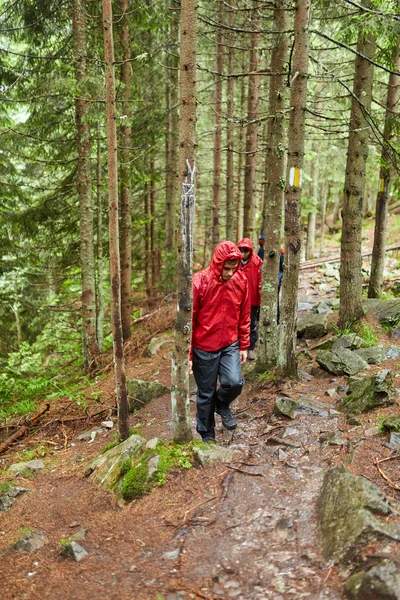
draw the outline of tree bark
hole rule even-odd
[[[194,190],[194,165],[196,142],[196,42],[197,0],[187,0],[182,3],[180,37],[180,118],[179,141],[179,173],[182,184],[181,211],[181,234],[178,246],[177,263],[177,290],[178,302],[175,329],[175,344],[172,361],[172,377],[171,396],[174,437],[175,441],[189,441],[192,437],[190,421],[189,398],[189,372],[188,367],[191,338],[192,304],[192,264],[193,242]]]
[[[285,89],[286,81],[285,66],[287,62],[288,49],[287,28],[287,12],[284,0],[277,0],[274,11],[275,44],[271,55],[271,72],[275,74],[271,78],[269,92],[269,116],[266,140],[264,204],[263,211],[262,231],[266,234],[264,262],[262,269],[262,287],[257,360],[256,367],[258,371],[263,371],[276,366],[278,353],[277,312],[278,306],[278,283],[280,248],[280,243],[284,190],[284,177],[286,158],[284,150],[285,134],[285,116],[284,111],[287,101]]]
[[[373,64],[366,59],[374,60],[376,48],[374,34],[361,30],[358,37],[357,48],[358,53],[355,60],[355,68],[350,121],[345,183],[344,190],[344,204],[342,214],[341,258],[340,273],[340,327],[345,328],[350,326],[362,316],[362,272],[361,242],[362,232],[363,200],[365,185],[365,175],[370,127],[367,116],[370,111],[372,95],[373,75]]]
[[[120,76],[122,91],[122,108],[120,134],[121,155],[120,170],[120,223],[121,233],[120,242],[121,264],[121,313],[123,340],[127,341],[131,336],[131,282],[132,260],[132,244],[131,237],[132,233],[131,196],[131,147],[132,143],[131,120],[131,106],[130,102],[132,95],[131,90],[132,82],[131,45],[128,13],[129,9],[129,0],[120,0],[121,19],[120,42],[122,53],[122,60]]]
[[[226,163],[226,239],[231,240],[235,240],[235,211],[233,210],[234,204],[234,156],[233,152],[234,144],[234,130],[233,126],[234,108],[234,77],[229,77],[227,84],[227,131],[226,144],[227,148]],[[228,74],[233,74],[234,70],[234,62],[235,54],[234,50],[235,36],[233,31],[229,36],[228,63]],[[234,22],[234,11],[230,9],[228,19],[228,26],[233,28]]]
[[[104,290],[104,276],[103,253],[103,206],[101,188],[101,153],[100,130],[100,126],[97,122],[97,175],[96,180],[97,198],[97,291],[96,295],[97,301],[97,310],[96,329],[97,341],[100,352],[102,351],[103,345],[103,338],[104,316],[105,309]]]
[[[297,306],[300,253],[302,245],[301,212],[302,174],[304,158],[305,113],[307,90],[309,46],[309,34],[310,0],[296,0],[296,10],[294,24],[294,47],[291,77],[290,118],[289,122],[288,141],[287,187],[285,191],[285,274],[283,280],[283,286],[280,334],[280,342],[282,349],[279,353],[278,364],[280,375],[289,376],[297,376],[296,344],[297,338]]]
[[[91,146],[87,96],[85,89],[85,80],[87,76],[86,29],[86,11],[85,0],[73,0],[72,6],[73,14],[73,49],[77,87],[77,96],[75,100],[75,114],[77,137],[78,161],[77,165],[78,177],[78,190],[80,210],[80,251],[82,295],[82,334],[84,367],[87,371],[92,369],[95,365],[95,359],[99,352],[96,335],[96,306],[95,283],[94,234],[94,228],[93,221],[94,217],[92,191],[91,170]]]
[[[324,239],[324,231],[326,214],[327,192],[327,183],[324,178],[320,185],[320,204],[321,226],[320,236],[319,253],[319,258],[321,258],[323,253]]]
[[[314,154],[311,166],[311,183],[310,187],[312,203],[312,209],[308,216],[307,231],[306,260],[311,260],[315,255],[316,214],[317,213],[318,195],[318,191],[319,187],[318,183],[319,177],[318,150],[315,143],[313,145],[313,150]]]
[[[112,26],[112,0],[102,0],[104,43],[105,69],[107,140],[108,174],[109,213],[109,242],[111,289],[111,320],[113,339],[114,367],[115,373],[119,428],[119,435],[122,440],[129,438],[128,411],[128,404],[123,346],[122,324],[121,317],[121,279],[120,275],[118,195],[118,170],[117,147],[116,112],[113,31]]]
[[[242,169],[244,156],[243,151],[245,132],[244,127],[239,127],[239,134],[238,146],[239,150],[238,168],[237,179],[237,198],[236,207],[237,221],[236,225],[237,239],[239,242],[243,237],[243,204],[242,199],[243,179]],[[246,101],[246,93],[245,78],[242,78],[240,90],[240,114],[244,114]],[[242,72],[245,72],[246,67],[245,60],[245,52],[242,51],[242,62],[241,66]]]
[[[246,133],[245,177],[244,186],[244,207],[243,224],[244,236],[253,239],[254,225],[254,208],[255,196],[254,192],[256,175],[257,159],[258,116],[260,87],[260,75],[256,73],[259,69],[259,60],[258,43],[260,35],[258,32],[260,17],[258,7],[259,3],[258,0],[253,0],[251,44],[250,55],[249,70],[252,74],[249,76],[248,99],[248,108],[247,113],[248,123]]]
[[[400,98],[400,76],[392,72],[389,77],[386,108],[383,144],[381,155],[380,180],[380,186],[376,200],[376,212],[375,221],[374,240],[371,265],[371,272],[368,291],[368,298],[378,298],[382,290],[385,258],[387,227],[388,204],[390,192],[391,179],[393,168],[388,147],[394,136],[394,128],[397,115]],[[394,71],[400,72],[400,45],[398,42],[397,51],[394,63]]]
[[[222,134],[221,130],[222,120],[222,82],[223,60],[223,47],[222,28],[217,26],[216,37],[216,72],[214,84],[214,124],[213,157],[213,184],[212,188],[213,192],[212,243],[214,249],[220,240],[220,223],[219,219],[221,187],[221,146]],[[218,0],[218,19],[221,24],[223,20],[223,0]]]

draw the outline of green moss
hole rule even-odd
[[[132,500],[140,497],[149,492],[152,487],[148,485],[147,478],[147,462],[141,459],[136,465],[129,470],[125,476],[122,488],[122,497],[126,500]]]
[[[6,494],[11,487],[12,487],[10,483],[6,482],[1,484],[0,485],[0,495]]]

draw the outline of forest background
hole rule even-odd
[[[354,2],[349,0],[280,2],[207,0],[121,1],[113,3],[114,60],[111,65],[116,77],[115,121],[117,128],[121,325],[125,346],[133,333],[132,324],[166,297],[174,298],[178,246],[181,242],[179,209],[182,181],[179,169],[179,120],[182,23],[181,8],[190,9],[196,17],[196,99],[191,120],[196,123],[195,166],[194,271],[207,265],[217,241],[250,237],[256,246],[259,233],[265,231],[273,283],[281,244],[286,245],[286,261],[295,256],[297,268],[287,267],[282,316],[285,333],[292,327],[291,306],[297,306],[298,262],[327,254],[323,236],[341,233],[340,211],[343,210],[341,312],[343,323],[355,321],[361,300],[361,265],[362,219],[376,213],[375,284],[368,289],[371,296],[381,295],[386,234],[387,206],[395,207],[399,191],[398,163],[399,7],[395,0]],[[0,251],[0,419],[32,411],[39,400],[65,396],[84,404],[82,389],[102,375],[103,358],[112,348],[110,265],[108,218],[109,214],[105,76],[109,63],[104,55],[102,2],[88,0],[12,0],[0,2],[1,150]],[[269,301],[267,288],[263,292],[263,303],[275,315],[276,287],[274,283]],[[259,341],[270,340],[273,325],[269,319]],[[291,164],[294,155],[302,164]]]

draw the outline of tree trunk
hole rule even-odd
[[[320,237],[319,254],[320,259],[323,254],[324,235],[324,231],[326,214],[327,190],[327,184],[324,178],[320,185],[320,204],[321,226]]]
[[[212,228],[212,241],[213,249],[220,242],[220,224],[219,220],[221,181],[221,144],[222,134],[221,130],[222,118],[222,84],[223,58],[223,47],[222,28],[217,26],[216,37],[216,72],[214,86],[214,122],[213,159],[213,205]],[[219,0],[218,5],[218,18],[221,25],[223,20],[223,1]]]
[[[103,206],[101,188],[101,154],[100,131],[100,126],[97,122],[97,175],[96,180],[97,198],[97,292],[96,296],[97,300],[97,319],[96,321],[97,341],[100,352],[102,351],[103,345],[103,338],[104,316],[105,309],[104,290],[104,281],[103,248]]]
[[[171,47],[167,61],[169,68],[167,75],[167,90],[169,102],[169,108],[167,118],[168,123],[167,128],[167,154],[166,197],[166,250],[168,254],[174,251],[176,242],[175,235],[176,219],[175,215],[176,211],[176,200],[179,192],[178,188],[179,180],[177,160],[178,160],[178,132],[179,123],[178,106],[178,76],[179,62],[177,46],[178,42],[179,20],[179,5],[177,0],[171,0],[171,8],[173,15],[170,26],[170,39]]]
[[[314,158],[313,156],[311,167],[311,187],[312,209],[308,216],[307,231],[306,260],[310,260],[315,257],[315,245],[316,223],[316,216],[318,200],[318,191],[319,187],[318,183],[319,177],[318,152],[315,144],[313,144]]]
[[[310,0],[296,0],[296,10],[294,24],[294,50],[293,55],[290,104],[291,108],[289,124],[288,143],[287,186],[285,192],[285,274],[283,280],[283,287],[280,334],[280,341],[283,350],[279,352],[279,371],[282,376],[297,376],[296,344],[297,338],[297,306],[300,253],[302,245],[301,212],[302,174],[304,158],[305,113],[307,90],[309,46],[309,34]]]
[[[262,287],[257,360],[256,367],[258,371],[263,371],[276,366],[278,353],[277,314],[278,306],[278,283],[280,248],[280,242],[284,189],[282,182],[284,177],[286,158],[284,151],[285,131],[286,75],[284,71],[288,53],[287,24],[287,13],[284,0],[277,0],[274,11],[275,45],[272,51],[271,64],[271,72],[277,74],[271,77],[269,92],[269,116],[266,140],[266,175],[265,180],[262,231],[266,234],[264,262],[262,269]],[[273,227],[267,227],[268,223],[273,223]]]
[[[362,316],[362,272],[361,242],[362,232],[363,200],[365,185],[365,175],[370,127],[367,117],[370,111],[372,94],[373,78],[373,65],[366,58],[373,60],[375,55],[375,39],[372,33],[366,33],[360,30],[357,46],[358,53],[355,60],[355,68],[349,132],[348,148],[344,192],[344,204],[342,214],[341,258],[340,273],[340,325],[343,329],[350,326]]]
[[[244,138],[244,127],[239,127],[239,139],[238,143],[239,153],[238,165],[237,186],[237,201],[236,205],[237,223],[236,228],[238,242],[243,238],[243,206],[242,199],[243,177],[242,169],[244,156],[243,152]],[[240,96],[240,114],[243,115],[245,110],[246,96],[245,78],[243,77],[241,81]],[[243,73],[246,68],[245,59],[245,52],[242,50],[242,63],[241,67]]]
[[[131,210],[131,147],[132,143],[131,126],[131,106],[130,101],[132,96],[131,91],[132,82],[131,45],[128,14],[129,8],[129,0],[120,0],[121,18],[120,43],[122,54],[122,60],[120,78],[122,90],[122,117],[120,131],[121,159],[120,166],[120,207],[121,213],[120,217],[121,233],[120,243],[121,261],[121,312],[123,341],[127,341],[131,336],[131,281],[132,259],[131,223],[132,219]]]
[[[388,202],[389,201],[391,177],[393,168],[388,147],[394,136],[395,121],[397,116],[400,97],[400,76],[391,72],[389,79],[387,97],[383,145],[381,154],[380,181],[380,186],[376,200],[376,212],[375,221],[374,240],[371,265],[371,274],[369,283],[368,294],[368,298],[379,298],[382,288],[385,257],[387,226]],[[400,44],[397,45],[397,55],[394,62],[394,70],[400,72]]]
[[[175,344],[172,361],[172,379],[171,394],[174,437],[176,441],[188,441],[192,438],[189,405],[189,372],[188,367],[191,338],[192,304],[192,271],[194,196],[194,163],[196,143],[196,40],[197,0],[187,0],[182,3],[180,37],[180,118],[179,141],[179,173],[182,183],[181,212],[181,235],[179,239],[177,259],[177,289],[178,303],[175,327]]]
[[[95,284],[94,233],[93,218],[94,220],[91,173],[91,147],[87,95],[84,88],[87,74],[86,31],[86,11],[85,0],[73,0],[73,48],[76,78],[78,91],[75,103],[75,114],[77,134],[78,161],[77,165],[78,177],[78,189],[80,209],[80,246],[82,297],[82,329],[84,369],[89,370],[95,366],[95,359],[99,352],[96,336],[96,307]]]
[[[151,219],[150,210],[150,204],[151,184],[150,182],[146,182],[144,190],[144,206],[145,222],[144,226],[145,256],[145,260],[144,264],[145,270],[145,274],[146,294],[148,299],[150,299],[152,295],[152,282],[151,278],[152,274],[151,263],[151,258],[150,223]]]
[[[244,207],[243,224],[244,236],[253,239],[254,225],[254,208],[255,196],[254,192],[256,175],[257,159],[258,114],[260,87],[260,76],[257,72],[259,69],[259,60],[258,43],[260,35],[258,32],[260,17],[258,7],[258,0],[253,0],[251,44],[249,68],[250,73],[249,77],[248,98],[248,109],[247,113],[248,123],[246,133],[245,174],[244,191]]]
[[[156,283],[157,267],[156,263],[157,259],[156,248],[155,231],[156,209],[156,183],[154,178],[155,174],[154,175],[155,170],[154,159],[152,159],[150,168],[152,180],[150,186],[150,254],[151,276],[151,297],[154,297],[156,290]]]
[[[118,171],[117,148],[116,113],[113,31],[112,26],[112,0],[102,0],[104,43],[105,68],[106,106],[107,138],[108,173],[109,215],[109,243],[111,290],[111,320],[113,339],[114,368],[115,374],[120,439],[124,440],[129,437],[128,410],[128,404],[124,358],[121,313],[121,280],[120,276],[118,194]]]
[[[226,144],[227,148],[226,167],[226,239],[231,240],[235,240],[235,211],[233,210],[234,204],[234,156],[233,152],[234,142],[234,130],[233,126],[234,108],[234,77],[228,77],[227,88],[227,133]],[[235,36],[232,31],[229,36],[228,65],[228,74],[232,75],[234,71],[234,60],[235,56],[234,49]],[[234,10],[229,10],[228,26],[233,28],[234,22]]]

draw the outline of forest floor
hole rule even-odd
[[[217,442],[223,446],[235,446],[242,454],[230,463],[176,471],[170,474],[164,486],[155,488],[150,495],[120,506],[111,494],[97,487],[84,475],[88,462],[113,440],[114,430],[103,430],[92,439],[78,440],[79,433],[97,428],[104,419],[114,418],[115,393],[112,375],[99,381],[100,400],[88,400],[88,413],[104,412],[90,420],[76,404],[63,399],[53,405],[40,425],[1,458],[2,480],[30,490],[20,496],[8,512],[0,513],[0,564],[2,600],[43,599],[86,600],[90,598],[124,600],[182,600],[195,599],[284,600],[288,599],[337,600],[344,597],[344,582],[351,572],[351,566],[341,568],[324,560],[318,532],[316,505],[324,474],[329,467],[345,464],[351,473],[364,476],[376,484],[393,500],[400,502],[400,494],[378,471],[375,461],[391,454],[387,446],[387,434],[371,431],[386,414],[400,414],[399,398],[395,406],[360,416],[361,426],[350,425],[342,413],[324,417],[302,414],[292,420],[272,416],[276,396],[308,397],[333,407],[341,398],[334,390],[346,380],[323,372],[314,362],[311,342],[299,342],[306,352],[300,355],[299,369],[304,372],[297,381],[276,381],[254,374],[252,362],[245,366],[246,386],[233,407],[239,423],[234,432],[224,430],[217,416]],[[148,356],[145,342],[127,357],[127,377],[170,384],[170,360],[171,344],[166,341],[154,356]],[[166,395],[154,401],[130,417],[130,427],[138,428],[147,440],[157,437],[172,440],[170,397]],[[337,282],[322,288],[324,278],[306,270],[301,277],[300,295],[317,302],[336,293]],[[89,554],[79,563],[62,557],[59,543],[81,530],[87,530],[82,544]],[[32,477],[10,477],[6,469],[13,463],[43,456],[46,467]],[[33,553],[8,550],[24,533],[31,530],[40,530],[45,535],[45,544]],[[168,322],[151,324],[149,337],[159,335],[161,340],[171,323],[171,315]],[[384,368],[393,368],[393,375],[400,372],[400,361],[387,361],[380,365],[372,365],[369,374]],[[337,430],[344,444],[326,445],[326,433]],[[398,480],[395,461],[385,467],[389,480]],[[199,439],[194,427],[195,403],[192,394],[191,410],[194,438]],[[374,322],[384,344],[394,344]]]

